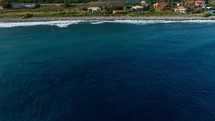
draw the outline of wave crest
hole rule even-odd
[[[105,21],[101,20],[97,21],[89,21],[79,20],[75,20],[73,21],[54,21],[36,22],[0,22],[0,28],[4,28],[21,27],[36,26],[41,25],[58,26],[56,27],[64,28],[68,27],[70,25],[81,23],[99,24],[110,23],[115,23],[128,24],[132,24],[143,25],[150,24],[167,23],[215,23],[215,21],[213,20],[188,20],[178,21],[160,20],[123,20]]]
[[[44,25],[57,26],[61,28],[64,28],[70,26],[68,25],[77,24],[82,21],[48,21],[46,22],[1,22],[0,24],[0,28],[5,28],[20,27],[24,27],[33,26]]]

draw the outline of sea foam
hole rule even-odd
[[[99,24],[109,23],[113,23],[130,24],[142,25],[151,24],[159,24],[164,23],[162,24],[169,23],[215,23],[215,21],[213,20],[187,20],[179,21],[161,20],[118,20],[110,21],[98,20],[100,21],[94,20],[90,21],[82,20],[76,20],[72,21],[54,21],[36,22],[0,22],[0,28],[4,28],[21,27],[36,26],[41,25],[56,26],[61,28],[65,28],[69,26],[70,25],[81,23]]]
[[[215,23],[215,21],[213,20],[183,20],[179,21],[171,20],[173,21],[169,20],[115,20],[113,21],[92,21],[91,24],[96,24],[111,23],[115,23],[130,24],[135,24],[139,25],[152,24],[167,23]]]
[[[31,26],[46,25],[53,26],[57,26],[61,28],[64,28],[70,26],[68,25],[77,24],[82,21],[48,21],[46,22],[1,22],[0,24],[0,28],[5,28],[20,27],[26,27]]]

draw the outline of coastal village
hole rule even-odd
[[[119,0],[93,1],[85,3],[80,3],[76,2],[74,3],[67,1],[61,3],[27,2],[12,2],[4,0],[0,0],[0,17],[3,17],[11,12],[17,12],[17,14],[24,13],[23,16],[27,18],[34,16],[41,16],[42,12],[49,13],[48,16],[121,16],[125,15],[134,16],[142,16],[165,15],[169,16],[174,15],[189,15],[202,16],[206,17],[213,16],[215,12],[215,5],[213,2],[209,2],[205,0],[198,0],[184,1],[176,2],[172,0],[167,2],[162,0],[158,1],[135,0]],[[11,13],[9,16],[14,14]]]

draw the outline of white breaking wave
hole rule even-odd
[[[90,22],[93,24],[97,24],[110,23],[116,23],[129,24],[133,24],[142,25],[149,24],[164,23],[170,23],[175,22],[177,21],[172,21],[158,20],[115,20],[113,21],[94,21]]]
[[[0,28],[5,28],[20,27],[24,27],[33,26],[44,25],[57,26],[61,28],[64,28],[70,26],[68,25],[77,24],[82,21],[48,21],[46,22],[0,22]]]
[[[188,20],[178,21],[160,20],[123,20],[105,21],[101,20],[97,21],[88,21],[80,20],[77,20],[73,21],[55,21],[37,22],[0,22],[0,28],[4,28],[21,27],[35,26],[42,25],[57,26],[61,28],[65,28],[69,26],[70,25],[81,23],[81,22],[95,24],[113,23],[129,24],[133,24],[142,25],[149,24],[168,23],[215,23],[215,20]]]
[[[116,20],[112,21],[92,21],[91,24],[96,24],[111,23],[120,23],[124,24],[122,23],[129,24],[135,24],[139,25],[152,24],[167,23],[215,23],[215,20],[184,20],[178,21],[162,20]]]

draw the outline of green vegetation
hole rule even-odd
[[[70,0],[63,0],[62,4],[57,4],[37,3],[34,8],[30,8],[14,9],[11,8],[11,4],[9,4],[9,2],[4,4],[4,10],[0,10],[0,17],[17,17],[21,18],[42,17],[67,17],[72,16],[70,17],[79,16],[133,16],[131,17],[140,16],[199,16],[208,17],[212,15],[208,12],[204,12],[204,11],[205,10],[200,7],[194,7],[192,2],[189,2],[185,3],[185,5],[188,11],[187,14],[177,13],[174,12],[174,8],[177,8],[176,3],[168,2],[166,2],[165,6],[162,7],[162,10],[154,9],[151,3],[145,4],[147,5],[142,5],[144,10],[145,11],[135,11],[130,8],[135,5],[139,5],[137,4],[107,4],[93,4],[95,5],[89,4],[74,4],[70,3]],[[87,9],[88,7],[92,7],[93,6],[97,6],[101,8],[102,10],[98,12],[93,13],[89,13]],[[113,14],[113,10],[125,10],[125,12],[116,14]]]
[[[21,19],[25,19],[33,17],[33,14],[27,13],[21,17],[23,18]]]
[[[24,3],[63,3],[66,1],[62,0],[4,0],[7,4],[7,2],[11,3],[13,2]],[[66,0],[70,3],[85,3],[93,1],[96,1],[94,0]]]
[[[206,12],[202,15],[205,17],[213,16],[208,12]]]
[[[6,2],[5,1],[3,5],[5,5],[2,7],[7,8],[11,8],[12,7],[11,4],[12,3]]]
[[[65,8],[70,7],[70,3],[69,0],[65,0],[63,5]]]
[[[34,7],[32,8],[34,9],[42,7],[40,5],[40,4],[36,3]]]

